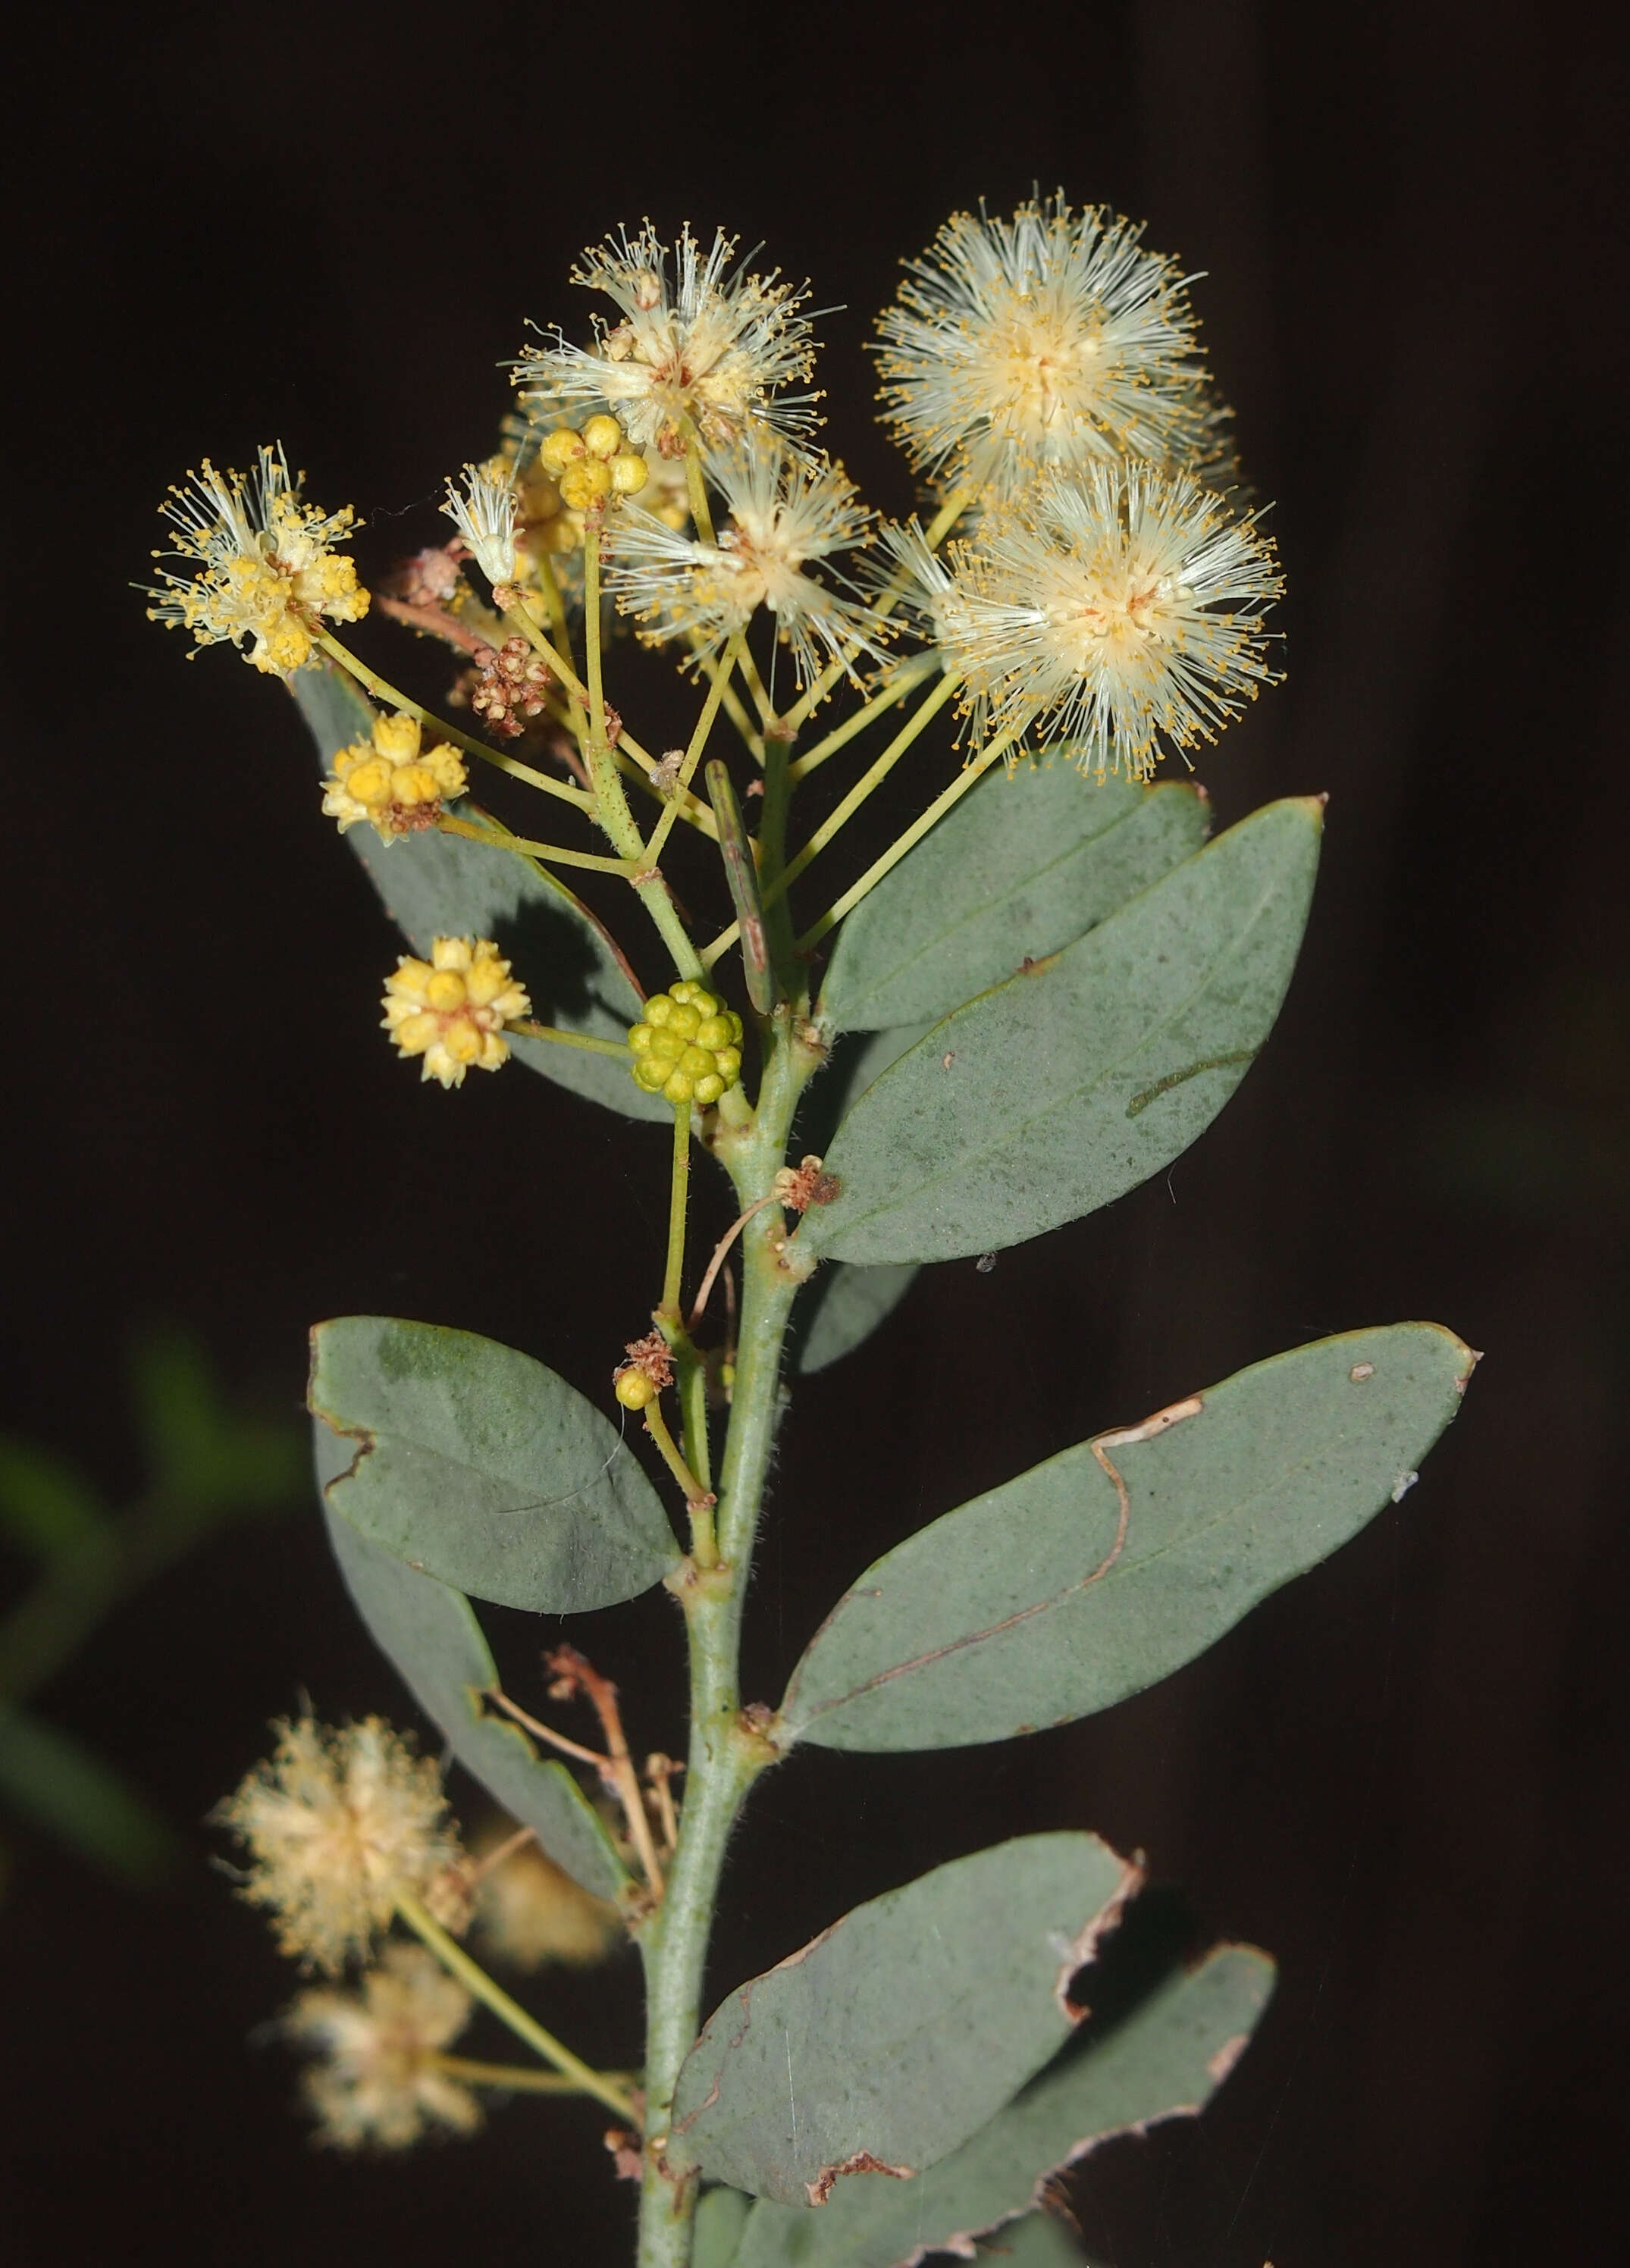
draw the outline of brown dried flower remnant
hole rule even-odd
[[[418,1896],[461,1855],[434,1760],[417,1756],[408,1741],[377,1717],[336,1728],[306,1719],[277,1724],[277,1746],[270,1760],[256,1767],[215,1815],[248,1846],[252,1866],[242,1896],[270,1909],[280,1950],[312,1967],[336,1976],[350,1958],[365,1959],[375,1934],[388,1925],[401,1894]]]
[[[841,1184],[837,1177],[824,1173],[822,1158],[806,1154],[798,1168],[780,1167],[773,1178],[773,1195],[784,1208],[802,1214],[813,1204],[819,1205],[832,1202],[839,1193]]]
[[[468,546],[456,536],[446,545],[427,547],[396,563],[387,578],[383,587],[387,594],[409,606],[420,608],[444,605],[454,597],[459,585],[461,563],[469,556]]]
[[[518,635],[506,639],[501,648],[481,647],[476,655],[480,678],[468,695],[469,704],[493,732],[513,739],[524,733],[527,722],[542,712],[550,676],[547,665],[529,648],[525,639]]]

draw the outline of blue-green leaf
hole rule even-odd
[[[791,1248],[868,1263],[949,1258],[1013,1244],[1103,1205],[1171,1162],[1220,1112],[1271,1030],[1294,965],[1316,870],[1323,804],[1314,799],[1275,803],[1235,827],[1069,946],[948,1014],[865,1089],[825,1152],[825,1167],[842,1184],[835,1202],[809,1211]]]
[[[1177,782],[1148,788],[1118,778],[1090,779],[1062,763],[988,778],[959,805],[845,917],[822,988],[820,1012],[840,1030],[871,1030],[934,1020],[1022,968],[1068,945],[1200,847],[1208,828],[1202,792]]]
[[[1221,1947],[1195,1970],[1166,1982],[1108,2035],[1071,2049],[959,2149],[911,2183],[840,2183],[825,2210],[813,2213],[763,2200],[752,2209],[734,2268],[915,2268],[927,2255],[946,2250],[973,2257],[973,2239],[1032,2211],[1040,2185],[1115,2134],[1143,2130],[1162,2119],[1199,2112],[1247,2044],[1272,1986],[1273,1963],[1249,1947]]]
[[[313,1414],[349,1441],[350,1462],[325,1488],[326,1501],[365,1537],[410,1566],[475,1596],[534,1611],[565,1614],[609,1606],[653,1587],[678,1565],[680,1554],[660,1502],[616,1427],[570,1385],[528,1356],[470,1334],[386,1317],[341,1317],[313,1330],[309,1405]]]
[[[706,2177],[786,2203],[823,2203],[837,2184],[905,2180],[963,2144],[1053,2054],[1081,2014],[1067,1998],[1071,1978],[1117,1916],[1138,1874],[1092,1835],[1058,1833],[1024,1837],[948,1864],[855,1909],[774,1970],[743,1984],[714,2013],[680,2072],[670,2131],[671,2146],[695,2160]]]
[[[1151,1685],[1205,1650],[1265,1597],[1330,1554],[1411,1484],[1427,1450],[1456,1414],[1477,1357],[1451,1334],[1432,1324],[1408,1323],[1328,1338],[1261,1363],[1136,1426],[1072,1448],[937,1520],[872,1565],[830,1612],[795,1670],[782,1707],[782,1738],[842,1749],[902,1750],[986,1742],[1085,1716]]]
[[[692,2268],[729,2268],[737,2250],[752,2203],[743,2193],[723,2186],[706,2191],[698,2200],[692,2253]]]
[[[797,1315],[794,1327],[802,1332],[796,1344],[793,1366],[799,1375],[812,1375],[837,1362],[871,1336],[903,1300],[919,1269],[913,1263],[866,1267],[837,1262],[819,1272],[800,1299],[809,1302],[811,1312],[807,1324]]]
[[[498,1670],[468,1598],[370,1543],[329,1506],[327,1516],[331,1543],[350,1595],[371,1636],[396,1667],[417,1704],[440,1729],[457,1758],[520,1824],[532,1827],[547,1855],[586,1889],[607,1899],[615,1897],[627,1878],[608,1833],[568,1770],[557,1761],[540,1761],[523,1731],[512,1722],[483,1713],[481,1696],[498,1685]],[[318,1422],[313,1434],[320,1486],[326,1486],[349,1462],[351,1445]]]
[[[516,975],[527,986],[537,1020],[588,1036],[621,1042],[640,1013],[641,998],[604,928],[568,888],[521,859],[446,834],[431,833],[383,844],[369,826],[350,828],[345,838],[368,873],[387,912],[417,953],[426,954],[436,934],[492,937],[513,962]],[[625,1114],[672,1127],[672,1107],[637,1087],[618,1059],[555,1042],[516,1038],[510,1042],[516,1057],[564,1086]],[[327,667],[297,673],[292,688],[326,771],[338,750],[370,734],[372,712],[351,680]]]

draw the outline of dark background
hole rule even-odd
[[[887,1542],[1051,1450],[1327,1330],[1425,1314],[1487,1351],[1461,1420],[1404,1503],[1178,1677],[1091,1724],[1023,1744],[929,1759],[795,1759],[755,1803],[726,1892],[718,1985],[778,1956],[851,1902],[1016,1826],[1089,1825],[1149,1858],[1169,1936],[1243,1936],[1277,1953],[1282,1986],[1255,2047],[1207,2117],[1104,2149],[1075,2185],[1085,2235],[1117,2268],[1313,2268],[1601,2257],[1592,2226],[1617,2195],[1626,2051],[1623,1637],[1628,1010],[1620,839],[1626,476],[1621,59],[1561,12],[1396,0],[1340,13],[1280,0],[1086,4],[1070,11],[599,11],[306,9],[59,14],[16,90],[12,352],[32,397],[12,424],[9,850],[8,1422],[78,1455],[115,1491],[137,1477],[117,1381],[130,1336],[166,1317],[195,1328],[238,1384],[294,1413],[313,1317],[384,1308],[524,1344],[592,1391],[638,1321],[664,1197],[659,1138],[514,1071],[452,1096],[418,1086],[373,1029],[393,939],[315,801],[308,754],[277,686],[146,625],[136,596],[167,482],[281,434],[318,499],[360,506],[364,580],[432,533],[442,475],[488,446],[527,315],[585,327],[571,258],[616,220],[726,224],[816,291],[832,446],[881,506],[908,508],[910,480],[870,419],[869,320],[948,210],[1053,187],[1132,212],[1195,270],[1209,344],[1285,556],[1289,676],[1201,766],[1223,824],[1274,794],[1330,792],[1325,860],[1306,952],[1273,1044],[1213,1130],[1164,1178],[1058,1236],[921,1279],[892,1329],[795,1399],[759,1579],[750,1690],[770,1695],[824,1604]],[[141,1902],[24,1837],[0,1909],[10,2035],[4,2221],[30,2264],[158,2256],[190,2264],[624,2257],[631,2191],[613,2188],[593,2108],[502,2111],[476,2144],[354,2163],[306,2147],[281,2051],[245,2043],[291,1989],[262,1926],[207,1869],[202,1818],[304,1684],[326,1714],[404,1706],[354,1626],[309,1510],[236,1531],[121,1615],[41,1705],[125,1765],[188,1830],[195,1858],[168,1895]],[[679,1743],[675,1628],[659,1600],[572,1631],[627,1687],[646,1744]],[[550,2021],[612,2061],[634,2051],[635,1978],[545,1984]],[[499,1632],[517,1678],[535,1676],[535,1627]]]

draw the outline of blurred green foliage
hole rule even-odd
[[[186,1334],[166,1329],[149,1333],[131,1349],[129,1403],[148,1479],[131,1500],[115,1507],[72,1462],[30,1440],[0,1435],[0,1542],[31,1573],[0,1625],[0,1808],[124,1883],[144,1889],[159,1884],[181,1859],[181,1840],[140,1789],[82,1742],[31,1710],[33,1697],[80,1657],[110,1613],[229,1524],[291,1506],[306,1484],[303,1431],[298,1422],[273,1423],[230,1402],[205,1351]]]

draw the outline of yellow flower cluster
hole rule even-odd
[[[380,714],[373,718],[371,742],[356,742],[338,752],[325,785],[323,813],[336,819],[342,835],[351,826],[367,821],[386,843],[433,826],[444,803],[464,794],[467,784],[463,763],[452,744],[443,743],[422,753],[420,725],[411,716]]]
[[[299,477],[291,475],[281,449],[262,448],[254,475],[218,472],[207,460],[187,489],[176,489],[162,512],[177,534],[170,555],[188,563],[185,573],[162,572],[150,618],[190,631],[199,646],[225,640],[247,648],[244,659],[268,674],[285,674],[312,661],[315,642],[313,626],[321,616],[343,623],[359,620],[367,613],[371,594],[358,584],[355,564],[331,548],[351,534],[356,515],[349,505],[330,515],[300,500]]]
[[[468,1067],[494,1071],[508,1059],[509,1049],[501,1033],[505,1021],[529,1014],[527,992],[511,977],[510,964],[492,940],[439,937],[433,939],[430,961],[403,955],[386,983],[384,1026],[404,1057],[423,1056],[423,1079],[437,1079],[446,1088],[461,1085]]]
[[[660,1093],[675,1105],[712,1106],[741,1076],[742,1026],[740,1017],[726,1009],[721,999],[689,979],[647,998],[644,1019],[630,1028],[629,1045],[634,1057],[631,1070],[636,1084],[648,1093]]]
[[[557,482],[563,504],[572,512],[586,512],[616,496],[634,496],[645,487],[649,475],[644,454],[630,446],[617,418],[603,413],[590,416],[580,430],[567,426],[557,427],[545,437],[539,449],[539,464]]]

